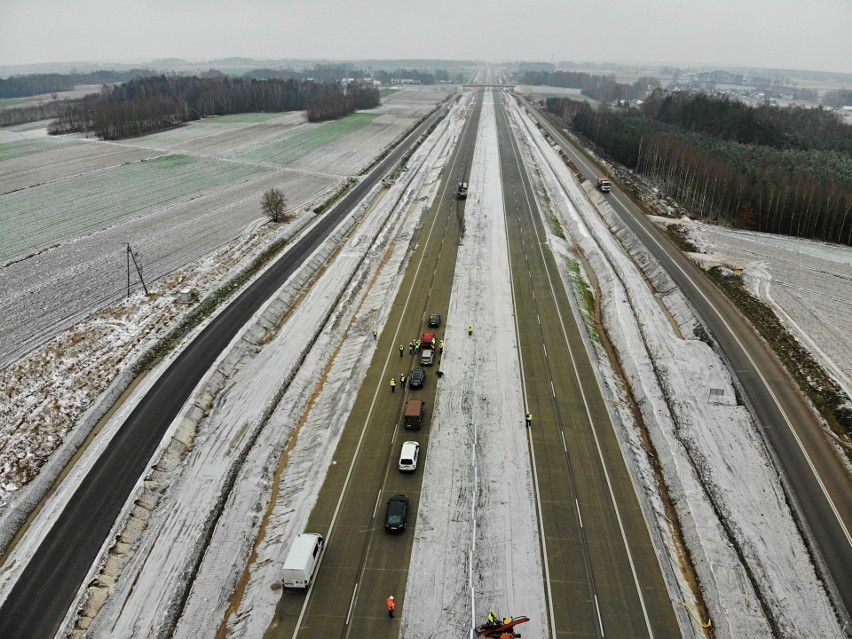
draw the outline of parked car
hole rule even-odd
[[[423,387],[425,380],[425,373],[424,369],[420,368],[415,368],[410,372],[409,379],[409,388],[419,388]]]
[[[324,538],[318,533],[303,533],[297,537],[289,551],[282,570],[282,580],[284,588],[308,589],[319,565],[319,556],[323,550]]]
[[[397,494],[388,499],[384,525],[387,532],[401,532],[405,530],[409,504],[409,500],[405,495]]]
[[[416,430],[420,429],[425,411],[425,402],[418,399],[411,399],[406,402],[404,417],[404,425],[406,429]]]
[[[416,470],[419,456],[419,443],[414,441],[407,441],[403,443],[400,455],[398,466],[400,471],[412,471]]]
[[[426,366],[431,366],[434,362],[434,351],[430,348],[423,348],[421,352],[420,364]]]
[[[433,314],[429,316],[428,327],[439,327],[441,322],[441,314]]]

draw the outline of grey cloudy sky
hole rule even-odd
[[[141,61],[174,56],[196,61],[233,56],[258,58],[393,59],[406,58],[499,60],[667,62],[694,64],[811,69],[852,73],[852,0],[529,0],[525,2],[505,0],[136,0],[0,0],[0,65],[71,61]]]

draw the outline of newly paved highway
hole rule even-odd
[[[687,297],[710,332],[742,387],[743,394],[754,414],[782,473],[784,484],[803,523],[816,547],[817,558],[833,592],[835,603],[847,609],[842,618],[847,619],[852,608],[852,518],[852,481],[827,439],[819,423],[795,384],[762,339],[705,274],[688,259],[656,226],[652,224],[631,200],[614,186],[608,200],[614,209],[663,266]],[[529,107],[531,112],[587,178],[593,180],[598,171],[585,156],[572,146],[548,120]]]
[[[546,246],[546,233],[522,159],[507,122],[502,99],[496,98],[498,136],[522,366],[527,401],[534,418],[530,434],[530,446],[537,471],[553,612],[554,637],[673,637],[681,634],[651,541],[600,390],[561,280],[554,256]]]
[[[462,204],[455,199],[455,186],[469,174],[481,106],[479,95],[442,180],[439,196],[426,218],[398,294],[378,341],[376,351],[335,454],[335,464],[331,466],[306,529],[321,532],[330,530],[319,578],[308,593],[284,592],[267,637],[398,637],[398,624],[389,624],[383,606],[388,593],[395,593],[397,618],[405,612],[405,588],[413,539],[412,531],[398,535],[386,534],[383,527],[384,504],[391,495],[401,493],[411,499],[410,524],[415,522],[424,467],[427,462],[430,422],[435,400],[437,364],[428,368],[424,389],[388,391],[388,379],[419,365],[406,349],[409,341],[426,331],[429,313],[440,313],[446,322],[460,233],[459,214]],[[410,397],[427,402],[426,421],[420,431],[401,431],[403,403]],[[405,475],[395,468],[402,439],[421,443],[419,471]],[[397,358],[398,344],[406,345],[404,359]]]
[[[551,254],[540,247],[544,233],[524,169],[498,107],[498,127],[511,256],[517,300],[518,329],[528,398],[536,419],[529,446],[537,468],[546,548],[550,617],[557,637],[673,637],[681,634],[639,506],[593,373]],[[398,637],[398,625],[389,623],[382,607],[388,592],[397,595],[397,618],[405,614],[405,591],[413,534],[387,535],[382,528],[384,502],[398,491],[410,497],[415,518],[423,471],[406,476],[393,468],[401,439],[417,439],[422,447],[421,465],[428,463],[429,424],[418,432],[399,432],[400,414],[406,397],[420,397],[434,407],[433,368],[424,390],[389,394],[386,380],[400,367],[394,349],[424,329],[429,312],[447,313],[459,232],[453,188],[469,171],[480,105],[467,124],[444,180],[443,196],[428,215],[391,314],[378,341],[376,353],[307,527],[311,531],[331,530],[321,570],[309,593],[284,593],[267,637]]]

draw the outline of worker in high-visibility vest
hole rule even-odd
[[[389,617],[392,618],[394,617],[395,602],[394,598],[391,594],[386,600],[388,613]]]
[[[391,378],[390,381],[390,386],[392,393],[396,391],[395,390],[396,383],[394,378]]]

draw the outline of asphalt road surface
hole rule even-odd
[[[614,185],[608,197],[614,209],[663,266],[687,297],[708,329],[735,376],[781,472],[784,485],[814,550],[821,571],[826,579],[835,604],[846,609],[840,611],[842,619],[848,619],[852,606],[852,539],[849,532],[852,527],[852,481],[827,439],[820,424],[796,385],[763,340],[707,276],[684,255],[640,210],[625,194]],[[588,179],[593,181],[598,169],[568,141],[549,121],[528,105],[530,111]]]
[[[552,637],[673,637],[681,634],[655,552],[601,392],[572,311],[553,255],[546,245],[546,234],[522,157],[508,125],[501,97],[496,95],[497,127],[521,359],[527,404],[534,417],[528,434],[536,472],[549,582],[547,590],[551,608]]]
[[[401,367],[409,370],[417,366],[417,355],[410,356],[406,350],[401,364],[397,354],[398,348],[426,331],[429,314],[438,313],[446,320],[461,228],[459,223],[464,204],[455,199],[455,186],[469,175],[482,101],[479,95],[444,175],[437,200],[427,215],[408,268],[378,342],[375,355],[359,392],[321,491],[305,530],[329,532],[320,572],[308,593],[284,592],[266,637],[367,637],[396,639],[400,630],[397,624],[390,624],[382,609],[388,593],[395,593],[397,618],[404,614],[406,581],[413,542],[413,532],[389,535],[383,528],[385,505],[391,494],[405,494],[410,500],[409,527],[416,521],[423,467],[427,461],[431,414],[435,403],[436,378],[439,362],[428,368],[424,388],[416,390],[398,388],[396,393],[388,393],[388,379],[397,376]],[[395,467],[402,440],[418,441],[421,445],[419,467],[415,473],[399,473]],[[410,398],[425,400],[427,406],[424,423],[419,431],[401,429],[404,402]]]
[[[163,435],[200,380],[224,348],[265,301],[278,289],[363,197],[387,172],[447,107],[441,107],[421,124],[374,170],[314,226],[253,284],[233,301],[184,351],[158,380],[132,413],[74,495],[0,608],[0,637],[30,639],[53,637],[58,630],[81,585],[138,479],[146,471],[151,458]]]
[[[558,276],[551,282],[548,272],[556,274],[553,256],[540,250],[541,223],[529,198],[529,185],[503,121],[498,119],[505,196],[509,213],[510,239],[516,289],[525,293],[518,303],[519,331],[530,404],[536,415],[531,444],[538,470],[549,569],[551,620],[559,637],[593,637],[680,636],[679,626],[601,395]],[[381,608],[387,593],[396,594],[396,616],[404,615],[406,583],[413,535],[388,535],[381,529],[385,503],[391,494],[403,493],[411,499],[410,521],[415,522],[422,474],[402,475],[392,468],[402,437],[421,443],[421,466],[428,457],[429,419],[421,431],[399,432],[400,414],[406,398],[419,397],[434,407],[432,368],[425,390],[388,394],[387,379],[396,368],[395,345],[423,331],[429,312],[446,313],[452,281],[459,228],[452,187],[468,175],[479,114],[478,108],[465,129],[443,185],[443,196],[428,216],[394,307],[377,345],[377,353],[359,394],[307,529],[330,532],[322,567],[309,593],[284,592],[267,637],[398,637],[398,626],[389,624]],[[577,373],[571,364],[570,349],[577,358]],[[519,280],[530,269],[530,280]]]

